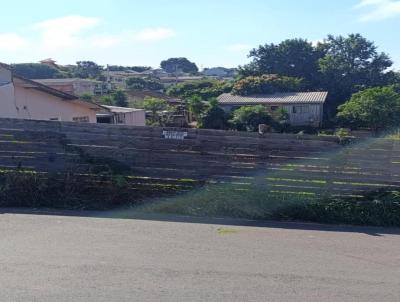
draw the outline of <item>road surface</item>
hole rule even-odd
[[[330,227],[314,225],[268,223],[264,225],[245,226],[227,221],[199,221],[194,223],[140,219],[119,219],[54,215],[35,215],[24,213],[11,213],[4,211],[0,216],[0,301],[86,301],[130,301],[186,301],[361,301],[400,301],[400,230],[342,227]]]

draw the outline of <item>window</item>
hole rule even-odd
[[[59,121],[59,118],[57,117],[55,118],[51,118],[48,120],[53,121]]]
[[[308,113],[309,111],[309,106],[304,106],[305,105],[301,106],[293,106],[292,109],[292,113],[297,114],[301,114]]]
[[[80,117],[73,117],[73,121],[75,122],[88,123],[89,123],[89,117],[87,116],[84,116]]]
[[[270,109],[271,111],[275,111],[278,110],[279,106],[271,106]]]

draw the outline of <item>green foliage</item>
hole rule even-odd
[[[371,87],[391,84],[389,74],[384,73],[393,63],[385,53],[378,53],[377,48],[374,43],[361,36],[360,34],[352,34],[347,37],[339,36],[335,37],[331,35],[319,46],[324,50],[325,56],[319,60],[319,64],[321,75],[322,87],[330,92],[330,111],[334,110],[338,104],[342,103],[351,96],[352,93]]]
[[[0,172],[0,207],[24,207],[35,208],[39,207],[65,209],[94,210],[98,210],[114,208],[125,204],[133,204],[137,202],[139,198],[138,194],[132,194],[132,190],[125,176],[108,174],[86,176],[80,173],[73,172],[53,174],[44,174],[32,172],[16,171]]]
[[[247,76],[267,74],[276,74],[294,77],[304,78],[308,84],[316,83],[318,70],[318,59],[323,56],[323,52],[314,47],[311,42],[303,39],[289,39],[277,44],[266,44],[261,46],[257,49],[253,49],[250,53],[249,57],[253,59],[251,63],[240,68],[240,72],[243,76]]]
[[[275,218],[318,222],[321,223],[328,223],[362,225],[396,227],[400,227],[400,193],[396,191],[377,191],[369,194],[362,199],[356,198],[330,198],[323,200],[316,200],[303,203],[292,204],[281,208],[279,212],[275,213]]]
[[[167,94],[171,96],[178,97],[186,99],[186,98],[190,98],[195,96],[199,96],[205,100],[211,98],[216,97],[226,92],[230,92],[232,88],[232,83],[225,81],[211,80],[203,79],[205,80],[180,83],[172,86],[167,89]]]
[[[149,122],[148,124],[152,126],[165,126],[171,121],[172,115],[172,111],[167,102],[163,99],[156,98],[152,97],[146,97],[144,100],[143,105],[146,110],[151,112],[151,114],[149,118]]]
[[[242,131],[249,131],[254,132],[258,131],[258,126],[261,124],[265,124],[269,125],[272,123],[272,119],[270,115],[266,112],[265,108],[261,105],[255,106],[245,106],[241,107],[233,112],[233,118],[229,121],[233,127],[237,130]]]
[[[111,71],[130,71],[141,72],[146,71],[151,69],[151,67],[145,66],[125,66],[109,65],[108,68]]]
[[[304,88],[304,83],[303,79],[291,77],[274,75],[264,75],[260,76],[252,76],[244,78],[236,82],[233,87],[232,92],[233,94],[242,95],[265,94],[271,94],[279,92],[293,92],[302,91]]]
[[[333,117],[338,106],[350,98],[352,94],[361,90],[377,86],[384,86],[399,83],[399,74],[392,71],[387,72],[388,68],[392,66],[392,62],[386,54],[378,52],[376,45],[359,34],[351,34],[345,37],[329,35],[326,39],[315,45],[305,40],[299,39],[286,40],[277,45],[273,44],[267,44],[251,51],[249,56],[254,60],[240,69],[242,76],[259,76],[263,74],[276,74],[304,79],[304,83],[306,90],[325,90],[329,92],[325,108],[328,117]]]
[[[203,113],[207,106],[206,105],[203,100],[200,96],[192,96],[187,102],[188,109],[189,109],[196,119],[197,121],[202,113]]]
[[[228,129],[229,126],[228,121],[228,115],[222,108],[218,106],[218,102],[214,99],[213,99],[209,101],[210,106],[208,108],[201,116],[198,124],[199,128],[212,129],[218,129],[223,130]]]
[[[93,95],[88,93],[85,93],[81,95],[80,98],[81,99],[87,101],[92,101],[93,99]]]
[[[121,90],[117,90],[112,94],[113,104],[116,106],[123,107],[127,107],[128,105],[128,98],[125,92]]]
[[[198,72],[198,68],[195,63],[191,62],[186,58],[181,57],[179,58],[170,58],[161,62],[160,65],[162,69],[169,73],[183,72],[186,73],[194,74]]]
[[[100,76],[103,70],[103,67],[91,61],[78,61],[76,66],[73,70],[74,77],[75,76],[81,78],[96,78]]]
[[[339,111],[337,115],[338,121],[343,124],[353,127],[369,127],[375,130],[398,126],[400,122],[400,94],[396,92],[393,86],[366,89],[353,95],[349,101],[339,107]]]
[[[103,104],[104,105],[113,105],[113,98],[109,95],[105,95],[103,96],[102,96],[98,99],[99,103]]]
[[[62,78],[64,77],[61,71],[59,70],[46,64],[34,63],[24,63],[20,64],[13,64],[12,67],[14,71],[16,74],[29,79],[43,79],[58,78]]]
[[[147,78],[135,77],[131,77],[126,80],[127,87],[131,89],[152,90],[162,90],[164,87],[159,80],[154,78],[149,77]]]

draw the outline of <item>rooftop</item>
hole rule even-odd
[[[126,113],[138,111],[144,111],[144,109],[140,109],[124,107],[113,106],[103,105],[101,106],[107,109],[111,112],[116,113]]]
[[[250,104],[300,104],[298,103],[307,104],[319,104],[324,103],[327,97],[328,92],[295,92],[291,93],[280,93],[260,95],[242,96],[225,93],[219,96],[218,100],[220,104],[237,104],[241,105]]]

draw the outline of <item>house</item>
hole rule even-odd
[[[96,112],[104,109],[99,105],[83,101],[76,96],[53,88],[35,81],[24,78],[15,74],[9,65],[0,63],[0,118],[10,118],[59,121],[68,121],[96,123]]]
[[[74,78],[62,78],[60,79],[35,79],[35,81],[66,93],[73,94],[79,96],[86,94],[95,95],[101,95],[105,94],[109,92],[109,90],[106,83],[99,81],[92,80],[88,79]]]
[[[220,106],[226,111],[232,111],[242,106],[257,105],[262,105],[266,107],[267,111],[273,112],[280,108],[284,108],[289,115],[289,123],[293,126],[312,126],[317,127],[321,126],[323,117],[323,106],[328,94],[327,92],[295,92],[291,93],[279,93],[264,95],[241,96],[225,93],[219,96],[218,99]]]
[[[128,96],[131,103],[138,104],[142,104],[145,98],[149,97],[163,99],[167,101],[169,105],[174,106],[180,105],[184,102],[181,99],[174,97],[169,96],[161,92],[152,90],[136,89],[132,89],[127,91]]]
[[[237,74],[237,69],[233,68],[218,67],[214,67],[212,68],[205,68],[202,72],[202,74],[208,77],[231,78],[232,78],[236,76]]]
[[[141,126],[145,126],[145,110],[143,109],[128,108],[124,107],[110,106],[104,106],[104,110],[97,113],[97,122],[100,123],[117,124],[122,125]]]

